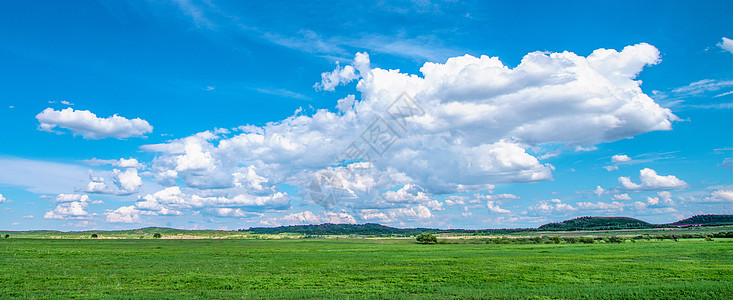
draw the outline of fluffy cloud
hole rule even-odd
[[[0,196],[0,203],[6,202],[7,200],[1,193]]]
[[[600,202],[593,203],[589,202],[580,202],[576,204],[577,208],[581,210],[601,211],[610,212],[616,212],[623,211],[625,205],[619,202],[614,201],[613,203]]]
[[[157,153],[150,169],[156,181],[167,186],[176,186],[179,180],[189,187],[203,191],[230,194],[224,199],[233,199],[232,194],[270,196],[275,194],[280,183],[296,186],[302,192],[309,190],[316,175],[328,172],[336,174],[343,207],[366,212],[364,216],[430,218],[430,210],[441,210],[443,204],[427,195],[488,191],[497,183],[535,182],[552,179],[552,165],[542,163],[529,148],[547,145],[568,145],[567,149],[593,149],[594,144],[613,141],[656,130],[669,130],[677,117],[643,93],[635,77],[645,66],[659,63],[659,51],[650,44],[627,46],[622,51],[598,49],[586,58],[570,52],[554,53],[533,52],[526,55],[516,68],[507,67],[496,57],[466,55],[452,58],[443,63],[424,63],[419,75],[387,69],[371,68],[367,53],[358,53],[352,64],[324,74],[317,89],[329,90],[356,79],[359,97],[351,95],[339,100],[336,112],[321,109],[308,116],[298,111],[286,119],[261,126],[241,126],[229,134],[208,131],[162,144],[142,146],[143,150]],[[462,199],[445,201],[446,206],[457,205]],[[385,210],[378,213],[368,212],[376,208]]]
[[[600,186],[596,186],[598,187],[592,192],[595,194],[599,197],[603,194],[604,194],[605,190]]]
[[[612,197],[613,200],[621,200],[628,201],[633,199],[628,195],[629,194],[624,193],[625,194],[617,194]]]
[[[693,202],[712,203],[724,203],[733,202],[733,189],[727,188],[723,188],[710,192],[710,194],[701,199],[697,198],[693,198],[689,199]]]
[[[118,186],[121,194],[131,194],[137,192],[143,184],[142,179],[138,174],[138,170],[134,168],[129,168],[124,171],[114,169],[113,174],[114,183]]]
[[[618,154],[611,157],[611,161],[615,163],[626,162],[633,160],[629,157],[630,156],[619,154]]]
[[[358,78],[369,71],[369,66],[370,62],[368,53],[356,53],[353,64],[340,68],[338,62],[336,69],[331,72],[326,72],[321,75],[322,79],[320,83],[316,83],[313,87],[317,90],[334,91],[336,86],[349,83]]]
[[[549,201],[541,201],[533,206],[529,207],[525,214],[529,213],[533,214],[546,215],[553,212],[562,213],[573,211],[575,211],[578,209],[569,204],[564,203],[559,199],[553,199]]]
[[[262,216],[262,214],[258,213],[250,212],[237,208],[236,209],[230,208],[214,208],[211,210],[216,216],[223,217],[230,217],[243,218],[255,216]]]
[[[95,214],[91,214],[86,210],[90,204],[102,204],[102,201],[91,201],[87,195],[73,194],[60,194],[55,198],[55,202],[58,203],[55,209],[47,212],[43,217],[47,219],[87,219],[93,216]]]
[[[637,184],[631,181],[630,177],[619,177],[618,180],[626,190],[655,190],[676,189],[688,187],[687,183],[672,175],[662,176],[657,174],[654,170],[647,168],[644,169],[640,170],[640,177],[641,184]]]
[[[106,165],[110,165],[121,168],[131,168],[142,169],[146,167],[137,160],[138,159],[132,158],[127,159],[121,158],[118,160],[105,160],[93,158],[89,160],[85,160],[82,162],[95,166]]]
[[[355,218],[347,213],[341,212],[324,212],[322,216],[317,215],[310,211],[305,211],[303,212],[290,214],[283,217],[283,220],[291,223],[300,224],[319,224],[323,223],[342,224],[355,224],[356,222]]]
[[[494,201],[487,201],[487,207],[489,210],[490,211],[496,213],[510,213],[510,211],[505,209],[500,208],[498,204]]]
[[[620,167],[614,165],[612,166],[604,166],[603,168],[610,172],[611,171],[618,170],[619,168]]]
[[[721,42],[717,44],[720,47],[726,51],[727,51],[733,54],[733,40],[730,39],[723,36]]]
[[[247,194],[238,194],[231,197],[215,196],[201,196],[196,194],[183,192],[178,186],[173,187],[169,187],[152,194],[145,195],[133,205],[118,211],[107,212],[107,220],[111,218],[117,220],[121,219],[128,220],[141,214],[167,216],[183,215],[185,211],[204,209],[209,209],[216,215],[234,217],[253,216],[258,214],[251,211],[244,211],[240,209],[218,209],[225,208],[248,207],[252,209],[261,208],[280,208],[290,206],[290,198],[288,194],[279,192],[271,195],[263,196],[258,196]]]
[[[106,217],[106,221],[112,223],[136,223],[140,222],[140,211],[135,208],[135,206],[123,206],[113,211],[109,211],[105,213]]]
[[[116,115],[106,118],[100,118],[90,111],[84,110],[76,110],[68,108],[58,111],[48,108],[36,115],[36,119],[40,122],[39,129],[43,131],[53,132],[54,128],[58,127],[68,129],[75,135],[80,135],[87,139],[101,139],[110,137],[120,139],[132,137],[142,136],[153,131],[153,127],[148,122],[139,118],[129,119]]]

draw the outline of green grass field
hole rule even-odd
[[[627,242],[619,244],[507,244],[446,244],[420,245],[411,240],[382,239],[278,240],[169,240],[129,239],[125,240],[25,239],[0,239],[0,298],[333,298],[526,298],[530,299],[609,298],[730,299],[733,294],[733,243],[731,239]]]

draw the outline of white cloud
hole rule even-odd
[[[250,212],[237,208],[236,209],[230,208],[215,208],[211,210],[215,213],[214,214],[220,217],[232,217],[243,218],[255,216],[262,216],[262,214],[258,213]]]
[[[308,191],[315,173],[329,171],[343,175],[345,195],[340,202],[344,208],[362,209],[389,208],[396,214],[398,208],[424,216],[432,209],[442,209],[441,203],[427,196],[456,193],[489,191],[497,183],[535,182],[552,179],[553,166],[541,162],[530,149],[547,145],[568,145],[563,149],[590,149],[596,144],[630,137],[645,132],[671,129],[671,122],[678,119],[669,110],[661,107],[642,91],[635,77],[647,65],[657,64],[660,53],[650,44],[627,46],[621,51],[600,49],[585,57],[569,52],[557,53],[534,52],[526,55],[516,68],[507,67],[496,57],[466,55],[452,58],[443,63],[425,63],[418,74],[403,73],[398,70],[373,68],[366,53],[359,53],[352,64],[325,74],[318,86],[328,90],[356,79],[356,95],[339,100],[336,112],[321,109],[306,117],[299,110],[286,119],[261,126],[244,126],[231,136],[205,132],[161,144],[142,146],[143,151],[158,152],[150,169],[156,181],[167,186],[177,186],[179,180],[189,187],[201,190],[201,198],[212,198],[207,193],[221,193],[225,199],[233,199],[234,194],[273,195],[281,183],[295,186],[302,192]],[[362,132],[380,116],[400,135],[389,148],[377,155],[362,137]],[[364,158],[362,174],[349,173],[347,167],[333,167],[344,155],[352,142],[371,158]],[[407,100],[405,94],[419,107],[419,115],[404,119],[392,119],[390,108],[404,108]],[[419,192],[409,193],[395,189],[402,185],[414,187]],[[368,202],[386,192],[383,203]],[[446,206],[457,205],[452,199]],[[393,106],[395,99],[402,101]]]
[[[577,208],[583,210],[605,211],[606,212],[618,212],[623,211],[625,205],[619,202],[613,202],[609,203],[603,202],[590,203],[592,202],[580,202],[576,204]]]
[[[355,218],[348,213],[340,212],[324,212],[324,214],[320,216],[315,214],[310,211],[305,211],[303,212],[290,214],[283,217],[283,220],[298,224],[319,224],[323,223],[342,224],[355,224],[356,222]]]
[[[611,171],[618,170],[619,168],[620,167],[614,165],[612,166],[604,166],[603,168],[610,172]]]
[[[613,200],[620,200],[629,201],[633,199],[628,195],[629,194],[624,193],[625,194],[617,194],[612,197]]]
[[[32,215],[27,215],[22,217],[24,219],[32,219],[35,217]]]
[[[7,200],[1,193],[0,196],[0,203],[6,202]]]
[[[506,213],[510,213],[510,211],[505,209],[500,208],[498,204],[494,201],[487,201],[487,207],[489,210],[490,211],[496,213],[500,213],[504,214]]]
[[[612,156],[611,161],[614,163],[627,162],[632,160],[629,156],[620,154],[619,154]]]
[[[109,159],[111,160],[105,160],[94,158],[92,159],[83,161],[84,163],[95,166],[106,165],[110,165],[121,168],[129,168],[144,169],[146,165],[144,165],[134,158],[124,159],[126,158],[121,158],[118,160]]]
[[[105,213],[106,217],[106,221],[112,223],[140,223],[140,211],[135,208],[135,206],[124,206],[112,211],[108,211]]]
[[[243,215],[246,212],[255,215],[254,211],[232,210],[216,210],[221,208],[248,207],[252,209],[261,208],[282,208],[290,205],[290,198],[288,194],[280,192],[265,196],[259,196],[247,194],[237,194],[230,197],[218,196],[203,196],[192,193],[185,193],[179,187],[175,186],[166,188],[155,193],[146,195],[131,206],[134,210],[129,209],[123,210],[131,214],[140,214],[170,216],[183,215],[185,211],[205,210],[210,209],[215,215],[236,216],[231,214]],[[191,192],[198,192],[192,189]]]
[[[465,196],[461,196],[453,195],[451,196],[446,197],[445,202],[446,206],[465,205],[467,200],[469,198]]]
[[[721,43],[716,44],[720,47],[726,51],[727,51],[733,54],[733,40],[730,39],[726,37],[722,37]]]
[[[108,192],[108,188],[105,182],[104,183],[104,178],[98,177],[92,177],[87,185],[87,187],[82,191],[89,193],[106,193]]]
[[[120,139],[132,137],[142,136],[153,131],[153,127],[148,122],[139,118],[129,119],[116,115],[106,118],[100,118],[89,111],[85,110],[76,110],[68,108],[58,111],[51,108],[47,108],[35,117],[40,123],[39,130],[51,132],[57,127],[68,129],[75,135],[80,135],[87,139],[101,139],[110,137]]]
[[[336,86],[346,84],[363,76],[362,72],[368,72],[370,63],[368,54],[364,52],[365,53],[357,53],[354,60],[353,65],[348,65],[342,68],[339,66],[338,61],[336,68],[331,72],[326,72],[321,74],[322,79],[320,83],[316,83],[313,87],[317,90],[334,91]]]
[[[589,147],[576,146],[574,150],[576,152],[587,152],[594,151],[598,149],[596,146],[587,146]]]
[[[578,209],[569,204],[564,203],[559,199],[553,199],[549,201],[540,201],[536,204],[529,207],[525,213],[530,213],[542,215],[547,215],[554,212],[561,213],[575,211]]]
[[[637,184],[631,181],[630,177],[619,177],[618,180],[626,190],[654,190],[677,189],[688,187],[687,183],[672,175],[663,176],[657,175],[656,171],[648,168],[645,168],[640,171],[640,178],[641,184]]]
[[[87,219],[93,216],[95,214],[91,214],[86,210],[90,204],[102,204],[102,201],[91,201],[87,195],[75,194],[60,194],[55,198],[55,202],[58,203],[55,209],[50,211],[47,211],[44,216],[45,219]]]
[[[600,186],[596,186],[598,187],[592,192],[595,194],[599,197],[606,191]]]
[[[138,170],[134,168],[128,168],[124,171],[114,169],[113,177],[114,183],[118,186],[121,194],[129,194],[137,192],[143,184],[142,179],[138,174]]]
[[[709,195],[701,199],[697,199],[693,198],[689,199],[693,202],[712,203],[726,203],[733,202],[733,189],[727,188],[723,188],[710,192]]]

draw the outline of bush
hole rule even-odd
[[[153,236],[153,238],[160,238],[163,236],[159,233],[155,233]]]
[[[709,235],[705,237],[705,241],[713,241],[713,237],[710,235]]]
[[[435,235],[428,233],[422,233],[416,237],[417,242],[419,243],[426,244],[437,243],[437,238]]]
[[[98,238],[98,236],[95,232],[95,234],[93,234],[92,233],[91,238]]]
[[[581,243],[587,244],[591,244],[595,242],[595,240],[593,238],[589,237],[579,237],[578,240]]]
[[[614,243],[621,243],[625,240],[623,238],[616,236],[610,236],[609,238],[608,236],[607,242]]]
[[[9,234],[4,234],[6,235],[3,237],[8,238],[11,236]]]

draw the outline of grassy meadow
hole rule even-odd
[[[627,241],[623,243],[570,244],[477,244],[468,243],[423,245],[405,239],[61,239],[0,238],[0,298],[263,298],[453,298],[566,299],[595,298],[730,299],[733,294],[733,240],[723,238],[707,241],[699,239]]]

